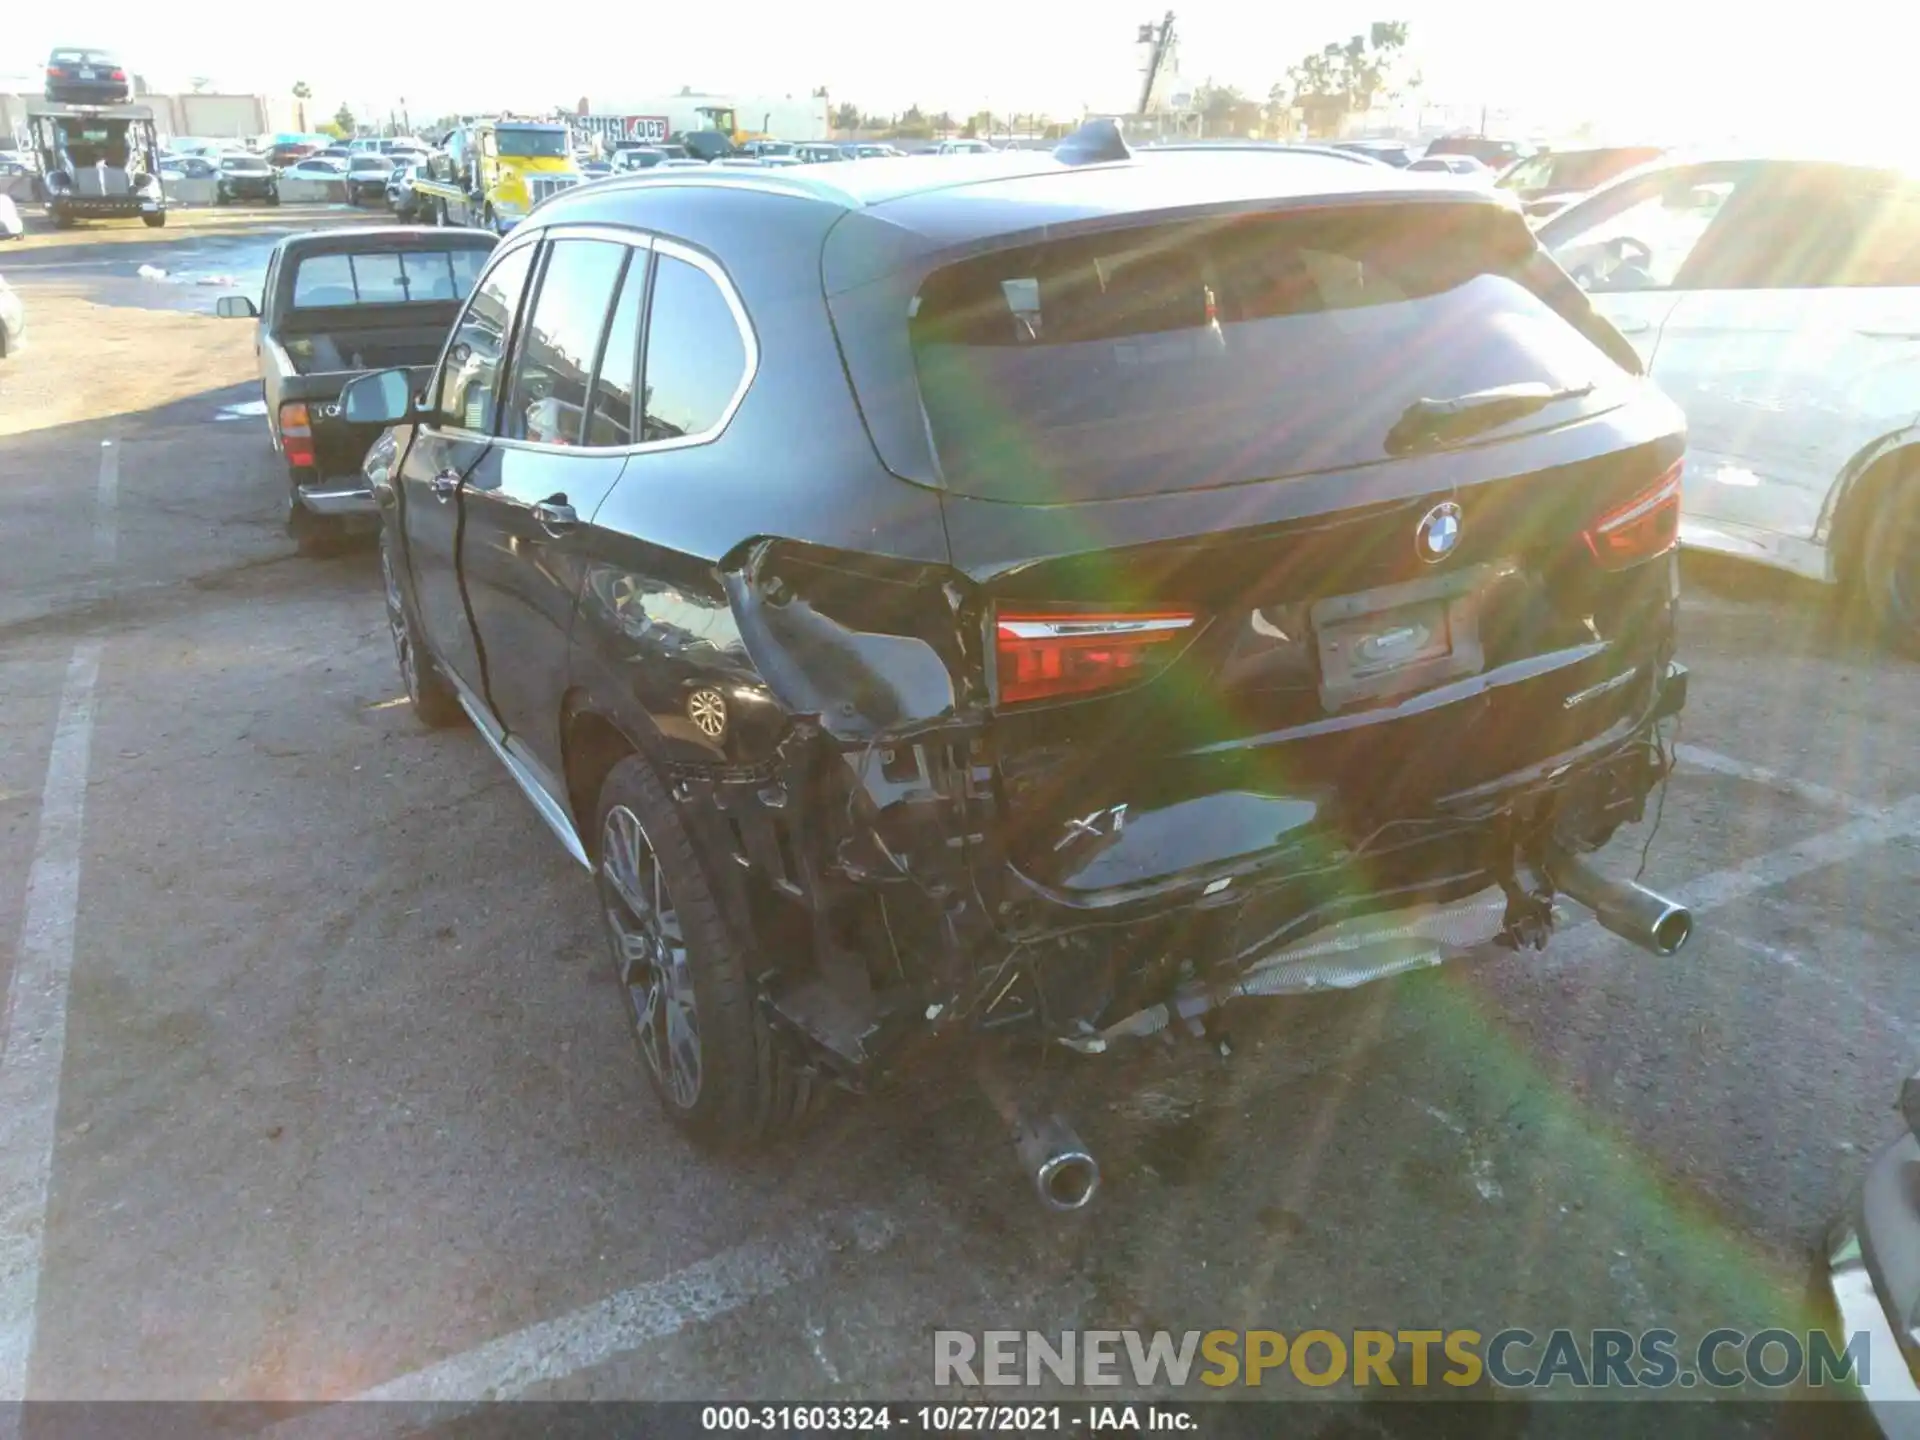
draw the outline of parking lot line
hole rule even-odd
[[[1725,936],[1740,950],[1808,977],[1837,992],[1888,1029],[1912,1043],[1916,1035],[1915,1025],[1869,997],[1866,993],[1831,969],[1813,963],[1791,950],[1730,930]]]
[[[1835,828],[1820,832],[1726,869],[1661,886],[1698,916],[1851,859],[1893,841],[1920,836],[1920,797],[1914,797]],[[1543,953],[1528,960],[1538,968],[1548,972],[1592,959],[1592,945],[1601,941],[1606,934],[1593,919],[1583,918],[1578,924],[1567,927]]]
[[[81,847],[96,685],[103,642],[95,640],[78,645],[68,665],[46,773],[15,964],[0,1041],[0,1405],[25,1400],[31,1356],[65,1040],[81,866]]]
[[[1812,803],[1865,817],[1885,814],[1885,807],[1874,805],[1817,783],[1807,781],[1707,749],[1689,744],[1675,745],[1676,757],[1687,766],[1740,779],[1795,795]]]
[[[528,1327],[356,1395],[352,1404],[290,1419],[259,1433],[274,1440],[329,1440],[390,1434],[411,1424],[405,1406],[432,1406],[435,1423],[447,1421],[461,1407],[522,1397],[537,1387],[576,1374],[646,1344],[726,1314],[818,1274],[837,1252],[874,1253],[888,1248],[901,1234],[898,1222],[878,1212],[862,1210],[824,1219],[801,1235],[781,1242],[757,1240],[722,1252],[655,1281],[626,1290],[567,1315]]]

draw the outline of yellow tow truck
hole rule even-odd
[[[573,160],[571,129],[564,123],[503,116],[466,122],[454,128],[442,141],[442,151],[413,185],[420,211],[435,224],[484,228],[504,235],[543,200],[584,180]]]

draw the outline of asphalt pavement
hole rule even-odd
[[[1890,1105],[1920,1038],[1920,746],[1920,670],[1837,631],[1822,593],[1784,581],[1688,566],[1682,656],[1694,671],[1679,768],[1654,824],[1623,833],[1602,858],[1696,905],[1699,933],[1679,959],[1655,960],[1586,925],[1541,956],[1505,958],[1322,999],[1247,1004],[1230,1058],[1179,1045],[1063,1067],[1058,1088],[1106,1171],[1101,1198],[1077,1217],[1042,1213],[977,1090],[939,1078],[834,1108],[805,1136],[758,1160],[721,1160],[690,1149],[660,1120],[632,1051],[584,878],[474,734],[420,730],[401,704],[371,550],[302,561],[280,531],[284,483],[256,413],[249,329],[211,318],[220,285],[142,279],[139,268],[256,278],[283,217],[254,217],[219,235],[72,236],[0,257],[30,310],[32,348],[0,367],[0,966],[16,997],[0,1071],[0,1376],[42,1399],[931,1397],[934,1330],[1551,1327],[1806,1329],[1821,1234],[1874,1149],[1899,1127]]]

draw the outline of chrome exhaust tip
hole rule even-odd
[[[1673,957],[1689,942],[1695,925],[1688,907],[1633,882],[1614,879],[1591,866],[1586,860],[1555,844],[1548,849],[1543,866],[1555,887],[1591,912],[1604,928],[1659,957]]]
[[[1092,1201],[1101,1181],[1098,1163],[1069,1125],[1057,1115],[1038,1122],[1020,1124],[1015,1135],[1016,1148],[1024,1168],[1032,1175],[1038,1197],[1047,1208],[1060,1213],[1082,1209]]]

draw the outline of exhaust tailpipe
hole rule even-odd
[[[1098,1164],[1073,1129],[1056,1114],[1037,1121],[1023,1116],[1015,1126],[1014,1141],[1021,1164],[1030,1173],[1042,1203],[1058,1213],[1083,1209],[1093,1198],[1101,1181]]]
[[[1543,866],[1555,887],[1589,910],[1604,928],[1656,955],[1668,958],[1676,953],[1689,941],[1694,923],[1688,907],[1632,882],[1614,879],[1555,843],[1547,848]]]

